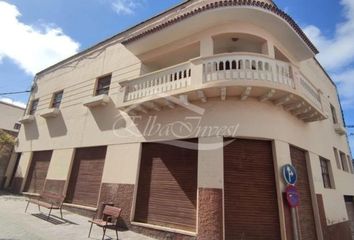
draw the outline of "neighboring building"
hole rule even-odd
[[[17,106],[0,101],[0,131],[7,134],[14,139],[17,137],[20,128],[21,124],[17,121],[24,115],[25,109]],[[13,174],[14,167],[12,164],[16,162],[12,160],[9,166],[10,159],[11,157],[16,158],[16,154],[12,156],[13,150],[13,146],[6,144],[0,144],[0,189],[3,187],[7,179]]]
[[[94,211],[99,202],[112,201],[123,209],[122,224],[133,230],[162,239],[292,239],[293,232],[290,210],[284,196],[285,184],[282,178],[282,165],[293,163],[299,176],[296,185],[300,193],[300,205],[297,211],[300,239],[351,239],[350,224],[353,219],[354,176],[344,123],[336,87],[315,58],[317,50],[293,20],[270,1],[235,1],[190,0],[96,45],[37,74],[26,115],[22,119],[22,126],[16,151],[22,154],[12,186],[21,192],[38,193],[45,191],[66,195],[66,207],[73,210]]]

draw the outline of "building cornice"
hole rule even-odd
[[[0,104],[1,104],[11,107],[19,109],[24,111],[26,108],[21,107],[17,105],[12,104],[5,102],[4,102],[0,100]]]
[[[271,12],[279,16],[289,23],[289,24],[310,48],[316,55],[319,52],[292,18],[280,9],[273,3],[271,4],[257,0],[230,0],[214,2],[206,0],[198,1],[188,0],[144,21],[115,35],[100,42],[76,54],[53,65],[35,74],[39,76],[50,70],[54,70],[57,68],[82,58],[100,48],[104,48],[112,43],[117,43],[128,44],[179,22],[202,12],[222,7],[237,6],[246,6],[258,8]],[[198,7],[189,10],[188,7],[192,7],[199,2]],[[177,12],[177,15],[172,13]]]
[[[226,7],[246,7],[253,7],[268,11],[275,14],[283,19],[289,24],[308,46],[315,54],[319,53],[317,49],[304,33],[294,20],[290,16],[280,9],[274,4],[270,4],[262,1],[254,0],[226,0],[222,1],[216,1],[203,4],[193,9],[188,10],[181,14],[168,18],[163,21],[149,27],[142,31],[137,31],[137,33],[128,36],[123,39],[122,44],[128,44],[138,40],[144,38],[144,37],[162,30],[168,27],[198,14],[211,10]],[[139,28],[138,24],[135,28]]]

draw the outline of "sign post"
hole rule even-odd
[[[291,213],[293,230],[293,236],[294,240],[299,240],[299,234],[298,230],[299,228],[297,220],[297,213],[296,209],[299,205],[300,203],[300,199],[299,194],[295,185],[297,181],[297,175],[296,170],[292,165],[288,164],[284,165],[282,169],[284,181],[287,183],[286,194],[287,201],[291,209]]]

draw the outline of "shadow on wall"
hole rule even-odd
[[[65,136],[67,133],[67,128],[65,122],[61,113],[57,116],[58,117],[46,119],[47,125],[48,130],[50,135],[52,138],[56,137]]]
[[[101,131],[108,131],[113,129],[114,128],[116,129],[125,128],[126,124],[125,120],[123,119],[119,110],[117,109],[112,101],[110,101],[106,106],[102,107],[90,108],[90,111],[97,125]]]
[[[28,124],[24,126],[25,132],[25,136],[26,140],[32,140],[37,139],[39,138],[39,134],[37,121],[36,118],[33,122]]]

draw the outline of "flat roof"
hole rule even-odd
[[[17,105],[11,104],[0,100],[0,104],[6,105],[10,107],[19,108],[17,109],[25,110],[26,108],[21,107]]]

